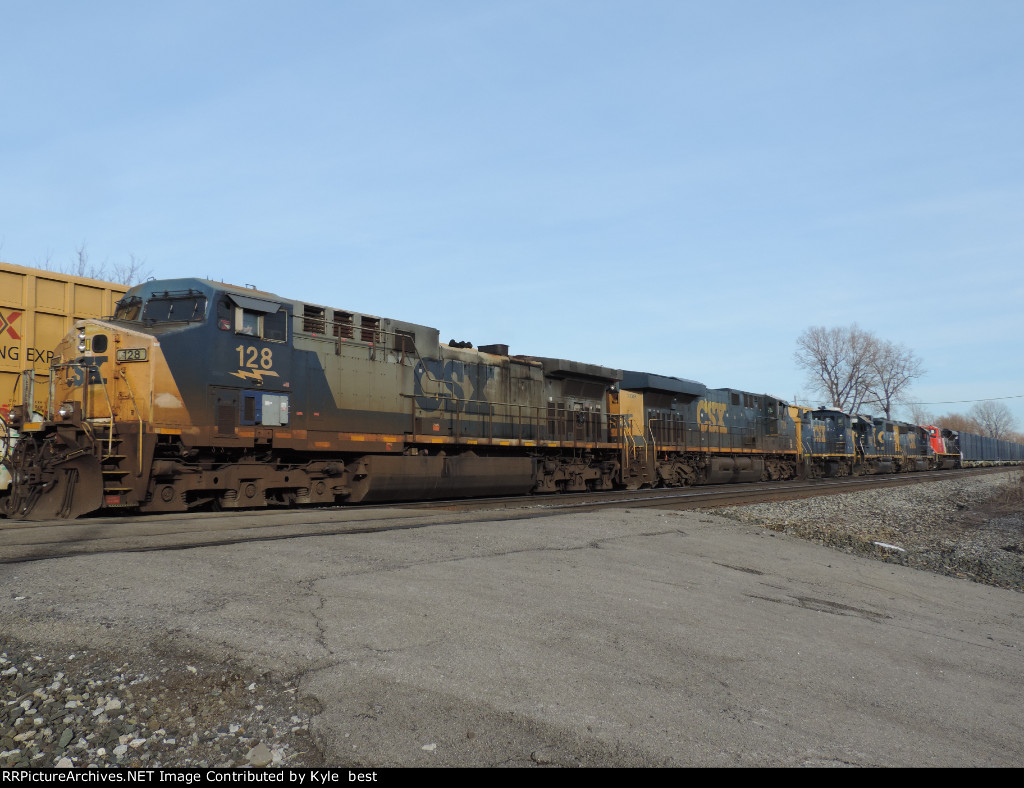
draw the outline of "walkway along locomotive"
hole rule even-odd
[[[694,381],[546,357],[510,356],[505,345],[442,344],[435,328],[284,299],[270,293],[198,279],[177,279],[136,285],[119,301],[111,319],[81,319],[55,350],[49,376],[49,412],[36,424],[27,405],[11,415],[20,437],[5,461],[14,480],[0,504],[7,517],[32,520],[76,517],[99,510],[178,512],[200,507],[240,508],[704,484],[938,467],[954,461],[935,452],[923,428],[792,406],[771,396],[726,389],[710,389]],[[34,374],[24,373],[22,403],[37,402]]]

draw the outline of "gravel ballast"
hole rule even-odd
[[[310,708],[297,697],[296,686],[222,666],[157,657],[142,662],[136,655],[130,663],[119,662],[110,655],[86,649],[50,653],[4,637],[0,654],[0,767],[207,767],[322,765],[322,760],[309,734]]]
[[[852,553],[1016,591],[1024,591],[1024,479],[1019,468],[1002,473],[918,484],[887,489],[718,509],[714,513]]]

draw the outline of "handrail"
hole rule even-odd
[[[119,375],[124,382],[131,398],[138,417],[139,427],[138,440],[137,438],[138,448],[138,472],[136,475],[141,477],[142,473],[143,457],[143,422],[141,410],[139,408],[132,389],[126,375],[126,370],[123,366],[120,370]],[[113,424],[112,422],[111,436],[113,432]]]
[[[505,422],[522,439],[524,424],[533,428],[538,432],[535,441],[540,438],[545,422],[552,420],[546,406],[526,405],[522,403],[459,398],[451,395],[411,394],[402,392],[399,396],[411,400],[410,417],[448,419],[453,420],[456,436],[462,436],[462,425],[466,423],[487,425],[486,437],[494,439],[494,423]],[[560,427],[566,427],[565,434],[550,437],[549,440],[581,442],[593,442],[600,439],[593,435],[580,441],[573,437],[568,437],[569,427],[575,423],[574,415],[577,411],[563,410],[561,419],[557,419]],[[589,414],[598,417],[597,430],[608,429],[619,414],[602,411]],[[414,401],[420,396],[436,402],[438,407],[432,409],[418,407]],[[478,413],[468,413],[470,406],[481,406]],[[478,418],[466,422],[462,415],[467,414]],[[512,434],[509,439],[515,439]]]
[[[113,436],[115,428],[115,418],[108,392],[106,386],[99,384],[102,388],[108,407],[108,411],[110,415],[110,429],[108,435],[108,456],[113,454]],[[91,365],[85,365],[87,370],[97,369],[97,377],[99,377],[99,366],[95,364]],[[87,391],[90,386],[88,372],[82,388]],[[85,414],[83,412],[83,422],[85,418]]]

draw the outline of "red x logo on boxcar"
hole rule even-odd
[[[21,339],[20,335],[15,331],[12,324],[21,316],[22,312],[10,312],[6,318],[4,316],[2,312],[0,312],[0,336],[5,332],[9,334],[13,339],[17,340]]]

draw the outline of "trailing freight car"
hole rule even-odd
[[[24,370],[29,369],[39,382],[33,389],[35,398],[28,403],[29,419],[39,420],[47,408],[49,389],[47,384],[53,349],[77,319],[113,314],[113,304],[126,292],[127,287],[119,284],[24,267],[0,262],[0,462],[12,448],[18,432],[9,430],[7,423],[8,413],[22,403],[20,382]],[[0,464],[0,496],[8,488],[11,478],[8,468]]]
[[[32,369],[40,384],[34,387],[36,398],[31,404],[32,410],[46,412],[49,388],[46,383],[55,346],[70,330],[75,320],[112,315],[116,301],[129,289],[119,284],[35,269],[0,262],[0,416],[21,404],[20,376],[25,369]]]
[[[1012,442],[961,431],[957,435],[957,444],[963,463],[969,465],[993,463],[1015,463],[1024,461],[1024,446]]]

